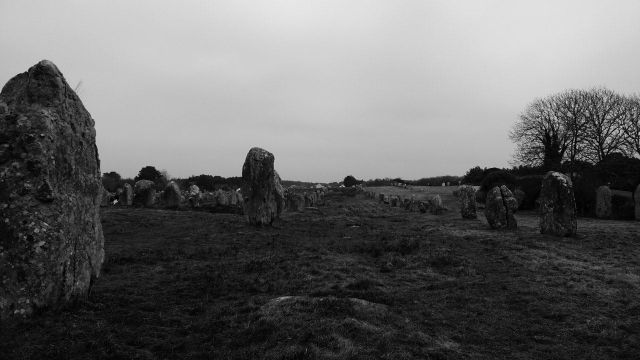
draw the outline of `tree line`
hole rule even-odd
[[[620,94],[607,88],[595,88],[587,90],[572,89],[535,100],[526,108],[512,128],[509,136],[516,145],[515,160],[521,164],[542,168],[546,170],[561,170],[563,163],[573,164],[584,163],[596,165],[614,154],[620,154],[627,157],[634,157],[640,155],[640,96]]]

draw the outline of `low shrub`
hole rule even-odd
[[[499,186],[506,185],[511,191],[515,190],[517,180],[515,176],[508,171],[504,170],[499,170],[489,173],[483,180],[480,189],[486,193],[487,192],[494,187]]]
[[[612,199],[612,218],[622,220],[633,220],[635,217],[635,205],[632,197],[629,197],[616,194],[613,194]]]
[[[529,175],[527,176],[523,176],[516,179],[516,188],[522,190],[525,195],[522,201],[519,205],[519,209],[530,210],[536,208],[536,199],[539,197],[542,183],[543,175]]]

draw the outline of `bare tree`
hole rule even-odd
[[[640,156],[640,97],[638,94],[626,97],[626,105],[627,115],[622,128],[625,136],[625,143],[628,155],[633,156]]]
[[[566,159],[573,163],[577,160],[584,160],[583,155],[585,148],[585,129],[587,125],[585,116],[586,102],[588,95],[587,91],[581,90],[571,89],[554,97],[556,105],[557,116],[564,126],[568,135],[568,147],[566,153]]]
[[[563,161],[569,161],[572,166],[579,160],[597,164],[613,153],[621,153],[629,155],[640,154],[640,96],[626,97],[606,88],[595,88],[590,90],[569,90],[536,100],[527,107],[511,130],[510,137],[517,147],[515,158],[518,162],[528,165],[542,166],[546,169],[559,169]]]
[[[562,119],[558,116],[560,112],[558,108],[558,94],[545,98],[536,100],[528,106],[510,132],[510,137],[516,144],[517,148],[515,156],[516,160],[528,165],[541,166],[547,169],[559,169],[563,158],[570,144],[571,135]]]
[[[611,90],[604,88],[596,88],[586,92],[585,107],[585,116],[586,126],[584,127],[585,155],[587,159],[594,163],[598,163],[611,154],[617,152],[624,152],[625,148],[625,135],[623,129],[627,112],[625,105],[625,98]]]

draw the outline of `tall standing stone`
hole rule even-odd
[[[595,208],[596,217],[604,219],[610,218],[612,213],[612,193],[609,187],[604,185],[597,188],[596,193],[596,210]]]
[[[263,149],[255,147],[248,152],[242,170],[243,185],[242,186],[242,192],[244,199],[244,211],[249,223],[255,225],[265,225],[270,224],[279,217],[284,207],[284,190],[280,182],[280,178],[274,168],[274,155]]]
[[[634,193],[635,209],[635,218],[636,220],[640,220],[640,183],[636,188]]]
[[[576,207],[572,182],[568,176],[557,172],[548,172],[543,179],[539,198],[540,204],[540,232],[543,234],[549,234],[557,236],[574,236],[577,231]]]
[[[149,180],[138,180],[134,186],[134,197],[133,201],[136,205],[145,207],[149,207],[153,206],[156,200],[156,192],[154,186],[154,182]]]
[[[188,196],[188,200],[191,207],[194,208],[199,207],[202,196],[201,192],[198,186],[194,184],[192,184],[189,188]]]
[[[122,189],[119,199],[120,204],[127,206],[131,206],[133,202],[133,190],[132,186],[128,183],[125,183]]]
[[[518,206],[517,201],[511,191],[504,185],[499,187],[497,186],[488,191],[486,197],[485,210],[485,216],[491,228],[496,229],[517,229],[517,222],[514,216]]]
[[[462,218],[467,219],[477,219],[477,213],[475,195],[476,189],[472,186],[464,185],[459,188],[459,192],[461,213]]]
[[[93,279],[99,276],[104,257],[103,238],[99,208],[103,196],[94,122],[79,98],[67,83],[62,74],[52,62],[43,60],[25,72],[14,77],[4,86],[0,94],[0,220],[0,319],[31,314],[36,308],[57,306],[87,294]]]
[[[436,194],[429,200],[430,208],[430,212],[433,214],[437,215],[442,214],[442,212],[446,209],[440,196],[440,195]]]
[[[177,209],[182,201],[182,196],[181,191],[177,183],[172,181],[167,184],[164,190],[162,197],[165,207],[171,209]]]

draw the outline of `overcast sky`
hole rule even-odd
[[[248,149],[257,145],[275,153],[277,170],[284,179],[324,182],[339,180],[350,174],[358,178],[400,177],[410,179],[448,174],[462,176],[471,166],[502,167],[510,164],[514,148],[507,134],[520,113],[533,99],[567,89],[605,86],[622,93],[640,92],[640,1],[424,1],[317,1],[303,0],[281,1],[58,1],[0,0],[0,84],[45,58],[55,62],[73,88],[80,84],[78,94],[95,120],[102,172],[114,171],[131,178],[145,165],[152,165],[178,178],[202,173],[238,177]]]

